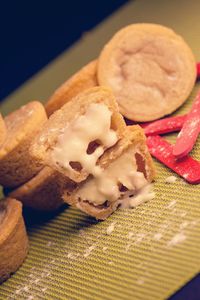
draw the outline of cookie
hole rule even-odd
[[[126,117],[135,121],[150,121],[160,118],[173,112],[184,103],[191,92],[195,82],[196,76],[196,66],[194,56],[191,50],[182,37],[178,35],[172,30],[164,26],[153,24],[133,24],[122,29],[116,33],[103,49],[98,60],[97,75],[99,84],[107,86],[112,89],[120,108],[120,112]]]
[[[80,70],[70,78],[66,81],[59,87],[56,90],[53,94],[48,100],[45,106],[48,117],[49,116],[55,111],[62,107],[63,105],[69,101],[74,97],[85,90],[98,85],[97,82],[96,74],[97,68],[97,62],[96,60],[89,63]]]
[[[16,198],[22,202],[24,206],[37,210],[44,211],[53,211],[57,209],[64,203],[61,197],[64,189],[69,193],[72,191],[76,184],[66,178],[64,178],[57,172],[48,167],[45,167],[34,177],[29,181],[23,185],[11,192],[8,196]]]
[[[22,215],[22,205],[19,201],[9,198],[4,199],[0,201],[0,283],[4,281],[10,277],[10,275],[17,271],[17,269],[21,266],[27,255],[28,251],[28,239]]]
[[[0,116],[0,146],[1,146],[5,139],[6,135],[6,128],[5,123],[3,119],[1,113]]]
[[[112,93],[109,89],[102,87],[94,87],[80,94],[50,116],[48,121],[41,130],[34,140],[30,150],[32,157],[39,162],[56,170],[65,176],[76,182],[80,182],[87,178],[91,174],[98,171],[98,161],[100,156],[109,148],[116,144],[123,134],[126,127],[124,120],[118,111],[118,106]]]
[[[43,105],[39,102],[33,101],[6,116],[4,120],[6,125],[7,131],[6,139],[3,144],[0,148],[0,184],[6,187],[14,187],[18,186],[31,179],[42,167],[42,166],[33,160],[29,154],[29,147],[32,140],[38,131],[47,119],[46,113]]]
[[[97,177],[89,178],[78,186],[70,196],[64,192],[63,194],[63,198],[67,203],[76,207],[90,215],[98,219],[105,219],[116,210],[118,206],[123,204],[126,199],[127,202],[127,197],[142,193],[143,189],[147,187],[150,182],[154,179],[155,171],[153,163],[146,144],[146,139],[142,129],[138,126],[129,126],[124,133],[124,137],[112,148],[108,150],[100,160],[100,164],[102,168],[102,173]]]

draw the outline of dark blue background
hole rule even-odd
[[[126,2],[125,0],[101,1],[97,0],[91,1],[84,0],[84,1],[77,0],[67,1],[47,1],[43,0],[37,1],[21,0],[16,0],[0,1],[0,100],[5,97],[49,62],[79,38],[84,32],[89,30],[119,7]]]
[[[101,1],[97,0],[91,1],[83,1],[77,0],[67,1],[34,1],[22,0],[14,1],[8,0],[0,3],[0,101],[10,93],[68,47],[79,38],[86,31],[91,29],[123,4],[129,1],[123,0],[113,0]],[[200,300],[200,276],[197,276],[183,288],[170,298],[172,300]]]

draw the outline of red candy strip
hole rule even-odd
[[[199,93],[196,98],[191,110],[188,114],[181,130],[177,138],[176,143],[174,146],[173,153],[177,158],[179,158],[183,157],[189,153],[192,149],[195,143],[197,138],[200,131],[200,93]]]
[[[198,63],[197,63],[196,67],[197,65],[197,79],[200,79],[200,62]]]
[[[147,139],[147,144],[149,148],[150,153],[161,162],[182,177],[187,181],[192,184],[196,184],[200,183],[200,163],[189,156],[185,156],[185,157],[177,161],[173,154],[173,145],[169,143],[161,137],[159,136],[149,136]]]
[[[142,126],[144,129],[144,131],[147,136],[151,135],[155,135],[168,133],[177,131],[181,130],[182,127],[186,119],[186,115],[181,115],[183,116],[178,116],[165,118],[157,121],[148,123],[142,124]]]

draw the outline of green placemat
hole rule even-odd
[[[69,207],[61,210],[57,215],[42,215],[26,212],[25,214],[30,242],[30,250],[28,258],[18,272],[0,287],[0,299],[137,299],[165,299],[173,293],[200,271],[200,185],[190,185],[177,176],[176,182],[172,184],[165,183],[165,179],[174,173],[155,161],[158,175],[155,185],[156,198],[151,201],[132,210],[119,210],[104,222],[98,222],[75,209]],[[85,35],[82,40],[48,66],[3,102],[0,109],[4,114],[33,99],[46,99],[54,89],[58,85],[83,64],[97,56],[102,46],[117,29],[133,22],[153,22],[168,25],[184,36],[194,51],[197,60],[200,59],[199,43],[200,33],[199,21],[200,1],[147,1],[142,0],[131,2],[91,32]],[[189,100],[177,113],[184,113],[188,110],[200,84],[196,84],[194,91]],[[196,159],[200,159],[200,139],[192,153]],[[169,139],[173,142],[175,135],[170,135]]]

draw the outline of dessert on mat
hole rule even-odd
[[[113,147],[105,152],[103,156],[100,159],[101,170],[97,176],[89,177],[86,181],[81,183],[70,196],[67,191],[63,195],[63,199],[68,203],[75,206],[88,214],[97,218],[98,219],[105,219],[116,210],[119,205],[126,206],[136,206],[137,196],[140,195],[140,203],[145,201],[148,199],[147,194],[149,194],[149,183],[153,180],[155,173],[152,160],[147,148],[145,136],[140,126],[128,126],[124,133],[124,137]],[[142,200],[142,193],[143,195],[143,201]]]
[[[35,161],[29,154],[29,150],[30,144],[35,135],[43,124],[47,119],[46,113],[43,106],[40,102],[33,101],[6,116],[4,120],[6,125],[7,131],[6,139],[3,144],[0,148],[0,184],[6,187],[15,187],[20,185],[32,178],[42,167],[42,166]]]
[[[19,268],[22,264],[27,255],[28,251],[28,239],[22,215],[22,204],[18,201],[11,198],[0,200],[0,283],[4,281]]]
[[[3,119],[1,113],[0,116],[0,146],[1,146],[5,139],[6,135],[6,128],[5,123]]]
[[[191,110],[187,114],[158,119],[173,112],[186,101],[200,73],[199,64],[195,64],[194,56],[185,41],[171,29],[155,24],[132,24],[118,31],[102,50],[98,59],[89,63],[59,87],[48,100],[44,108],[40,102],[34,101],[11,113],[3,119],[0,113],[0,183],[8,193],[8,197],[0,201],[0,282],[2,282],[18,269],[26,257],[28,250],[28,241],[22,215],[22,205],[41,211],[52,211],[58,209],[62,204],[67,203],[100,220],[106,219],[119,207],[125,208],[134,207],[155,197],[150,185],[155,176],[155,170],[150,153],[156,158],[190,183],[195,184],[200,183],[200,162],[188,155],[193,148],[200,132],[200,93],[198,93]],[[163,139],[159,135],[176,131],[181,131],[174,145]],[[128,123],[147,122],[140,125],[127,126],[121,114],[130,119]]]
[[[97,76],[99,84],[110,87],[113,91],[120,108],[120,112],[126,117],[135,121],[150,121],[160,118],[173,112],[184,103],[191,92],[196,79],[196,66],[194,56],[190,48],[182,38],[169,28],[160,25],[152,24],[132,24],[122,29],[115,34],[103,49],[98,60]]]
[[[118,106],[110,89],[102,87],[94,87],[80,94],[71,101],[65,104],[62,108],[51,115],[49,119],[34,140],[30,150],[32,157],[40,164],[46,165],[58,171],[72,180],[76,182],[80,182],[87,178],[90,174],[97,174],[99,170],[99,159],[107,149],[115,145],[122,136],[126,126],[124,121],[118,110]]]
[[[98,85],[97,82],[96,74],[97,68],[97,62],[96,60],[89,63],[80,70],[65,82],[59,87],[56,90],[53,94],[48,100],[45,106],[47,113],[48,116],[52,115],[51,114],[73,98],[74,97],[85,90]]]
[[[48,167],[44,167],[41,171],[28,182],[9,193],[8,196],[16,198],[22,202],[24,206],[37,210],[44,211],[52,211],[58,209],[64,202],[62,199],[63,190],[70,192],[75,188],[76,184],[67,178],[63,176],[57,172]]]

